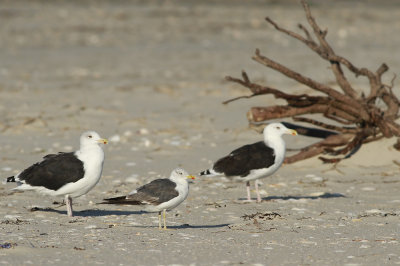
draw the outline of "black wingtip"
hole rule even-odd
[[[103,199],[103,201],[97,204],[121,204],[126,198],[126,196],[121,196],[119,197],[109,198]]]
[[[15,177],[13,176],[9,177],[6,179],[6,182],[16,182]]]
[[[206,170],[199,173],[200,176],[206,175],[210,175],[211,173],[209,169]]]
[[[142,205],[144,204],[142,201],[135,200],[131,199],[127,199],[127,196],[119,196],[121,197],[109,198],[103,199],[103,201],[97,204],[107,204],[124,205]]]

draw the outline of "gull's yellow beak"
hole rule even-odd
[[[107,144],[108,142],[108,140],[106,139],[100,139],[96,142],[103,144]]]
[[[195,178],[196,177],[192,175],[188,175],[187,178],[190,179],[194,180]]]
[[[292,129],[290,129],[286,132],[289,134],[293,135],[294,136],[298,135],[297,131]]]

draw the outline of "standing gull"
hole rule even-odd
[[[227,156],[220,159],[214,163],[213,167],[200,173],[200,175],[212,176],[225,175],[226,177],[247,182],[246,183],[247,193],[247,200],[251,202],[250,189],[250,181],[255,179],[255,185],[257,196],[257,202],[261,202],[258,186],[258,179],[267,177],[277,171],[282,164],[285,157],[285,143],[282,137],[283,134],[297,135],[297,131],[286,128],[282,123],[271,123],[265,127],[263,132],[264,140],[259,142],[243,146],[233,151]]]
[[[18,174],[7,178],[7,182],[17,182],[18,186],[12,190],[34,190],[42,194],[53,196],[65,196],[65,200],[67,207],[68,216],[73,217],[72,203],[72,199],[84,195],[89,191],[97,184],[101,177],[104,159],[104,153],[99,144],[105,144],[109,141],[101,138],[95,131],[87,131],[82,134],[80,138],[80,150],[68,153],[61,152],[57,154],[51,154],[44,156],[42,161],[34,164]]]
[[[184,169],[176,168],[172,172],[169,178],[157,179],[134,190],[127,195],[113,198],[104,199],[103,204],[141,205],[146,205],[145,210],[149,212],[158,212],[159,220],[159,229],[161,229],[161,213],[163,211],[164,229],[166,229],[166,211],[175,208],[187,198],[189,190],[189,185],[187,179],[195,179],[194,176],[188,174]]]

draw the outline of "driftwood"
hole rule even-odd
[[[329,158],[321,156],[319,157],[323,162],[334,163],[349,157],[359,150],[362,144],[383,138],[400,137],[400,125],[395,122],[399,117],[400,102],[392,92],[394,77],[389,85],[382,82],[382,75],[390,69],[383,63],[374,71],[356,66],[347,59],[337,54],[326,40],[327,30],[323,30],[319,27],[311,13],[308,5],[305,0],[301,0],[311,32],[301,24],[297,25],[303,34],[297,33],[281,27],[267,16],[266,21],[272,25],[275,29],[303,43],[323,59],[329,62],[331,70],[335,76],[338,89],[333,88],[294,71],[287,67],[265,56],[257,49],[252,59],[265,66],[281,73],[293,80],[323,94],[323,96],[314,96],[306,94],[289,94],[272,87],[253,83],[243,70],[241,78],[225,77],[229,81],[237,83],[251,90],[252,95],[239,97],[223,102],[226,103],[243,98],[249,98],[259,95],[272,94],[276,98],[285,100],[287,104],[264,107],[252,107],[247,116],[250,123],[290,117],[295,121],[307,123],[325,130],[325,134],[317,134],[324,139],[312,145],[304,148],[297,154],[286,158],[286,163],[291,163],[322,154],[331,156]],[[343,72],[344,67],[357,77],[365,77],[369,82],[369,95],[356,91]],[[318,114],[342,126],[336,126],[303,116],[301,115]],[[384,103],[384,108],[376,105],[377,99]],[[400,149],[400,138],[399,138],[394,148]],[[310,129],[299,133],[309,135]],[[291,128],[300,127],[292,124]]]

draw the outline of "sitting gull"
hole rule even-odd
[[[89,191],[99,182],[102,172],[104,157],[104,153],[99,144],[107,144],[107,140],[101,138],[95,131],[87,131],[82,134],[80,138],[80,150],[68,153],[62,152],[55,154],[51,154],[44,156],[42,161],[32,165],[18,174],[7,178],[7,182],[17,182],[18,186],[12,190],[24,191],[25,190],[33,190],[45,195],[56,196],[65,196],[65,200],[67,207],[68,216],[73,217],[72,203],[72,199],[84,195]]]
[[[247,200],[251,202],[250,191],[250,181],[255,179],[255,185],[257,196],[257,202],[261,202],[258,186],[258,179],[267,177],[279,169],[282,164],[285,157],[285,143],[282,137],[283,134],[297,135],[297,131],[286,128],[282,123],[271,123],[265,127],[263,132],[264,140],[259,142],[243,146],[233,151],[227,156],[217,160],[211,168],[201,172],[200,175],[211,176],[216,176],[225,175],[226,177],[247,182],[246,183],[247,193]]]
[[[195,179],[195,177],[187,173],[184,169],[176,168],[172,172],[169,178],[157,179],[134,190],[127,195],[118,197],[103,199],[106,201],[101,204],[111,204],[134,205],[146,205],[145,210],[149,212],[158,212],[159,220],[159,229],[161,229],[161,212],[163,212],[164,228],[166,230],[166,210],[170,210],[176,207],[180,204],[187,198],[189,190],[189,185],[187,179]]]

